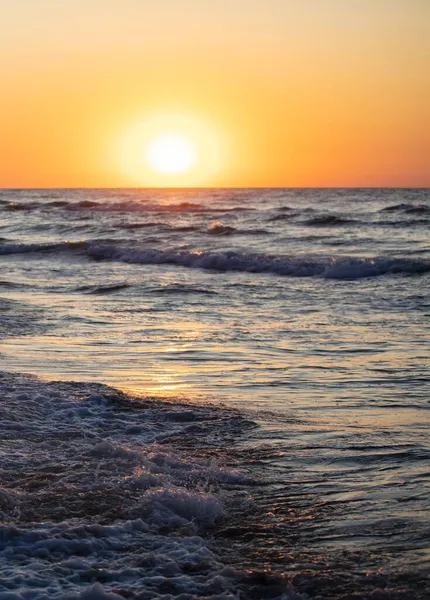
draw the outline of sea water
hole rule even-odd
[[[47,598],[364,598],[428,598],[430,445],[429,440],[430,191],[426,190],[368,189],[58,190],[3,190],[0,194],[0,322],[2,374],[0,378],[0,599]]]

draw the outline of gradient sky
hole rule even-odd
[[[0,0],[0,187],[53,187],[163,185],[285,186],[430,186],[430,0]],[[127,136],[138,136],[152,120],[174,114],[183,118],[185,130],[195,122],[206,163],[200,174],[178,181],[156,179],[144,171],[136,172]],[[208,148],[211,144],[218,149],[217,160]]]

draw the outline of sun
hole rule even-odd
[[[144,187],[194,187],[215,185],[217,175],[226,160],[224,134],[219,124],[194,115],[172,112],[161,112],[134,119],[132,117],[115,145],[115,160],[124,174],[127,185],[138,185]]]
[[[146,158],[151,168],[158,173],[171,174],[178,174],[185,173],[191,170],[195,164],[197,154],[195,145],[186,136],[175,134],[164,134],[157,137],[149,143],[146,154]]]

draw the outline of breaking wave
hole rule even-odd
[[[232,409],[131,397],[110,387],[94,383],[44,382],[32,376],[0,372],[0,419],[2,479],[0,489],[0,594],[1,600],[123,600],[130,597],[139,600],[228,600],[239,599],[306,600],[310,598],[400,600],[413,597],[424,600],[429,587],[424,573],[395,570],[387,573],[381,568],[364,569],[359,562],[360,552],[345,552],[330,558],[319,550],[314,554],[298,541],[298,528],[314,520],[312,509],[294,501],[298,489],[279,490],[280,482],[265,480],[249,465],[266,462],[275,450],[271,448],[240,450],[234,440],[258,430],[255,423]],[[213,456],[227,456],[231,466],[227,468]],[[403,584],[410,589],[398,594]]]
[[[246,574],[225,566],[209,544],[204,534],[227,516],[230,499],[222,490],[250,482],[249,477],[237,471],[224,469],[211,459],[198,459],[165,445],[167,440],[191,434],[197,440],[219,436],[224,428],[234,427],[236,432],[253,425],[231,411],[133,399],[111,388],[95,384],[46,383],[29,376],[0,373],[2,396],[0,411],[2,482],[0,495],[0,597],[16,600],[27,598],[66,600],[121,600],[125,598],[162,598],[185,597],[190,600],[208,596],[215,598],[237,597],[249,584]],[[19,446],[19,452],[10,451]]]
[[[430,261],[404,258],[372,257],[359,258],[353,257],[338,257],[318,255],[302,255],[294,256],[262,254],[233,251],[189,251],[182,249],[163,250],[124,245],[120,241],[92,241],[33,244],[10,244],[0,245],[0,255],[25,253],[83,251],[85,255],[94,259],[119,261],[132,264],[170,264],[188,268],[220,271],[224,272],[235,271],[254,273],[269,273],[283,276],[310,277],[314,276],[330,279],[355,279],[393,274],[421,274],[430,272]]]
[[[117,260],[128,263],[147,264],[171,264],[184,267],[222,271],[239,271],[253,273],[269,273],[285,276],[310,277],[317,276],[329,279],[355,279],[400,273],[413,274],[425,273],[430,271],[430,262],[426,261],[379,257],[373,258],[367,258],[308,256],[291,257],[241,253],[237,252],[175,251],[167,251],[151,249],[146,250],[90,244],[86,250],[87,254],[93,258]]]
[[[217,221],[212,224],[208,230],[208,233],[212,235],[226,236],[229,235],[265,235],[269,233],[266,229],[241,229],[225,224],[220,221]]]

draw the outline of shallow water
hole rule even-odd
[[[200,526],[188,512],[179,516],[196,527],[210,564],[207,574],[221,574],[221,587],[194,588],[190,582],[164,593],[206,595],[253,597],[249,571],[275,572],[283,581],[258,582],[273,594],[296,593],[328,597],[383,590],[391,597],[418,597],[428,584],[429,512],[429,373],[428,369],[430,256],[429,252],[430,194],[428,190],[277,190],[13,190],[0,193],[0,326],[2,363],[4,371],[30,372],[49,380],[98,381],[141,396],[168,399],[179,415],[180,429],[158,425],[143,436],[140,409],[127,412],[127,429],[106,429],[105,408],[95,405],[81,415],[74,405],[92,395],[89,388],[46,384],[5,375],[7,398],[1,402],[11,421],[21,422],[20,410],[32,412],[3,446],[6,470],[17,478],[5,481],[7,522],[39,522],[62,522],[44,531],[44,539],[68,534],[72,519],[115,527],[134,527],[135,514],[120,503],[149,504],[148,494],[191,491],[199,498],[182,503],[198,513],[197,503],[211,506]],[[148,454],[161,435],[172,450],[207,482],[156,479],[135,496],[125,484],[145,464],[154,469]],[[52,486],[41,476],[46,468],[52,476],[59,464],[58,489],[53,485],[52,506],[60,500],[65,512],[40,511],[26,488],[30,474],[39,480],[41,493],[46,499]],[[119,450],[104,447],[114,471],[104,474],[100,490],[84,469],[98,469],[91,448],[105,442],[134,453],[130,465]],[[81,503],[70,509],[68,485],[78,497],[108,494],[108,517]],[[76,579],[73,567],[66,588],[54,582],[47,598],[65,592],[75,595],[98,579]],[[147,585],[137,573],[124,575],[132,598]],[[208,467],[215,458],[219,468],[232,469],[238,479],[222,482]],[[63,453],[79,456],[76,482],[63,481],[70,464]],[[52,440],[37,450],[40,461],[33,462],[33,437]],[[188,411],[178,401],[193,404],[193,424],[182,425]],[[112,575],[103,583],[105,590],[118,589],[120,578]],[[223,571],[223,554],[236,564],[234,574]],[[10,444],[24,448],[17,463]],[[335,581],[344,571],[349,574],[348,586]],[[55,393],[73,407],[59,409]],[[172,532],[158,532],[165,544],[170,544]],[[91,549],[92,564],[100,560],[99,549]],[[178,504],[163,496],[174,515]],[[66,434],[54,435],[63,418]],[[138,533],[132,544],[134,553],[142,542]],[[157,404],[155,421],[166,410]],[[144,526],[155,527],[148,512]],[[198,455],[205,465],[193,463]]]

